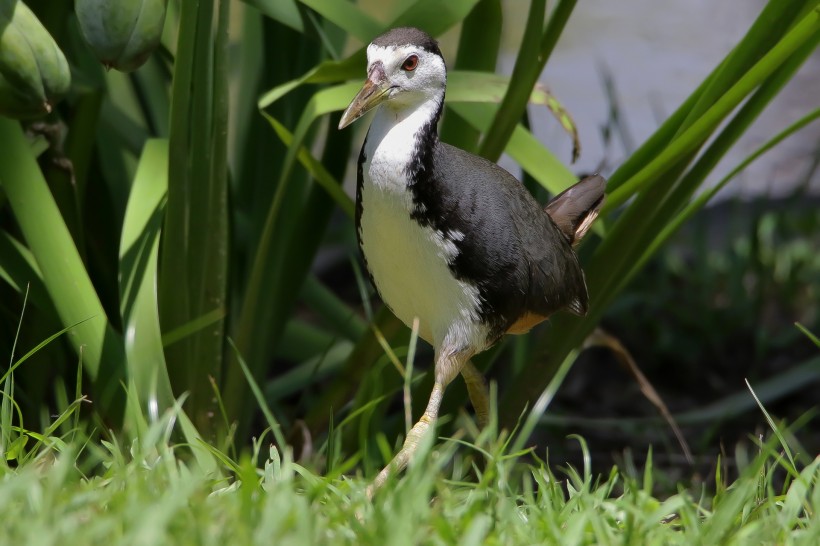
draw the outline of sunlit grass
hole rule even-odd
[[[385,486],[370,504],[365,497],[366,480],[359,475],[327,478],[297,463],[268,443],[269,436],[256,441],[252,452],[235,460],[209,446],[174,444],[175,412],[169,412],[132,441],[123,443],[73,428],[62,438],[46,438],[33,452],[8,452],[0,466],[0,510],[3,514],[0,543],[10,544],[291,544],[816,544],[820,534],[820,461],[793,452],[784,441],[791,436],[777,428],[746,462],[738,456],[737,479],[729,484],[719,471],[715,482],[669,492],[656,491],[651,453],[641,475],[613,468],[607,476],[593,476],[587,467],[577,469],[543,461],[530,452],[510,453],[504,438],[490,430],[469,441],[450,439],[429,442],[405,474]],[[4,438],[39,436],[11,424],[17,419],[5,412],[1,426]],[[73,404],[58,419],[64,423],[78,409]],[[210,470],[201,464],[203,454],[214,460]],[[584,441],[574,436],[566,442],[579,442],[586,453]]]

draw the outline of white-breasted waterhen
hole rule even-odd
[[[488,399],[483,377],[469,359],[490,347],[506,334],[521,334],[562,308],[582,316],[587,311],[588,297],[584,276],[573,247],[589,229],[604,200],[605,180],[599,176],[585,178],[550,201],[546,208],[540,206],[520,182],[496,164],[439,141],[437,129],[445,94],[446,66],[436,40],[416,28],[396,28],[376,38],[367,48],[367,81],[341,117],[340,130],[378,106],[358,159],[356,222],[358,241],[370,276],[383,301],[408,327],[418,318],[420,336],[435,348],[434,385],[426,410],[408,434],[401,450],[370,486],[369,495],[409,462],[422,436],[436,421],[445,388],[461,372],[480,424],[488,421]]]

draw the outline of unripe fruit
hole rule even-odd
[[[165,20],[167,0],[75,0],[75,10],[83,36],[99,60],[108,68],[113,68],[125,72],[133,71],[141,66],[159,44]]]
[[[30,9],[20,0],[0,0],[0,114],[19,119],[39,117],[52,111],[53,105],[69,90],[71,79],[70,71],[64,55],[52,37]]]

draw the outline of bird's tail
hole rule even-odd
[[[605,197],[606,180],[601,176],[596,174],[584,178],[556,196],[546,205],[545,210],[572,245],[577,245],[587,232],[598,215]]]

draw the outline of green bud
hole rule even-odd
[[[101,62],[108,68],[113,68],[125,72],[132,71],[140,67],[159,44],[165,20],[167,0],[75,0],[75,10],[83,36]]]
[[[30,9],[21,0],[0,0],[0,114],[17,119],[38,117],[51,112],[53,105],[69,90],[71,79],[70,71],[64,55],[52,37]]]

